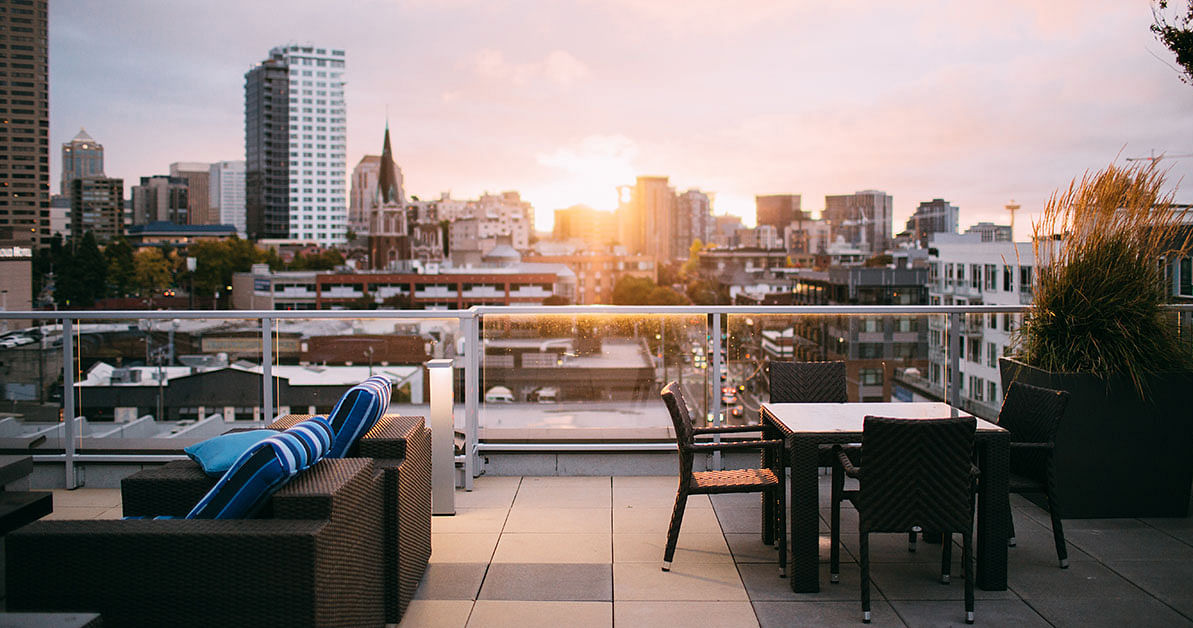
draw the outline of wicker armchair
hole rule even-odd
[[[661,396],[669,411],[676,433],[679,456],[679,482],[661,570],[669,572],[674,555],[687,499],[691,494],[709,494],[763,492],[764,500],[771,503],[778,545],[780,576],[785,577],[786,565],[785,476],[782,440],[753,440],[737,442],[707,443],[694,443],[694,436],[698,434],[721,434],[758,431],[758,426],[733,426],[714,428],[694,428],[680,385],[672,381],[662,389]],[[776,467],[770,468],[698,472],[693,471],[694,453],[729,450],[770,450],[769,459],[780,461]]]
[[[384,534],[384,574],[387,623],[397,623],[408,606],[425,571],[431,553],[430,506],[430,431],[425,428],[422,417],[385,415],[356,445],[350,456],[370,459],[381,473],[384,486],[383,530]],[[139,472],[122,480],[123,512],[127,516],[185,515],[217,481],[205,475],[196,463],[188,460],[168,464]],[[310,417],[310,415],[287,415],[276,420],[268,428],[282,430]]]
[[[1067,549],[1060,515],[1061,509],[1055,489],[1053,453],[1055,436],[1070,396],[1068,392],[1051,390],[1017,382],[1013,382],[1007,390],[999,416],[998,424],[1009,431],[1011,436],[1010,454],[1011,472],[1008,491],[1016,493],[1042,493],[1046,496],[1059,565],[1062,569],[1068,567]],[[1011,534],[1007,545],[1015,546],[1013,519],[1008,526]]]
[[[844,403],[848,401],[847,392],[846,363],[841,360],[831,362],[770,362],[768,367],[770,392],[770,401],[774,403]]]
[[[942,531],[942,582],[947,584],[951,558],[951,533],[960,533],[963,541],[966,621],[971,624],[974,618],[973,499],[977,468],[973,464],[976,421],[973,417],[933,419],[902,419],[867,416],[864,420],[862,447],[865,465],[857,468],[841,448],[837,447],[832,482],[830,573],[832,583],[839,583],[840,508],[842,499],[848,499],[858,509],[863,622],[870,622],[869,534],[873,532],[905,532],[916,526]],[[844,491],[845,474],[858,480],[858,490]]]
[[[38,521],[9,534],[6,539],[7,611],[89,611],[101,613],[105,623],[122,626],[380,626],[386,623],[384,582],[377,575],[383,568],[382,535],[382,478],[369,459],[326,459],[298,475],[269,499],[261,518],[241,520],[110,520]]]

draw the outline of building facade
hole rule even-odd
[[[620,186],[618,207],[619,242],[631,254],[651,256],[661,263],[668,263],[674,259],[676,190],[669,185],[667,177],[639,176],[633,186]]]
[[[211,164],[199,162],[176,162],[169,165],[170,176],[186,180],[188,189],[187,200],[188,204],[187,211],[188,224],[218,224],[218,216],[212,216],[210,197],[210,174]]]
[[[563,255],[531,255],[524,258],[529,263],[561,264],[571,269],[576,279],[575,300],[573,304],[581,305],[602,304],[613,304],[613,288],[621,278],[627,276],[647,278],[653,281],[657,281],[657,268],[653,259],[648,256],[624,254],[624,250],[618,247],[613,250],[582,251]]]
[[[51,237],[50,216],[48,68],[47,51],[48,47],[47,0],[8,0],[1,5],[6,9],[0,16],[0,79],[6,86],[7,97],[0,105],[0,117],[5,120],[0,137],[0,154],[7,158],[0,166],[0,228],[30,235],[33,247],[39,247]]]
[[[377,271],[346,273],[311,271],[272,272],[266,265],[256,265],[249,273],[238,273],[233,276],[232,308],[258,310],[316,310],[345,309],[365,301],[381,305],[395,296],[408,309],[462,309],[477,305],[535,305],[554,295],[573,301],[575,297],[575,276],[570,269],[560,264],[530,263],[510,260],[496,262],[483,268],[428,267],[425,273]]]
[[[70,180],[70,233],[82,235],[91,231],[101,244],[124,235],[124,213],[123,180],[119,178],[111,178],[100,176],[88,176]]]
[[[614,212],[597,210],[583,205],[576,205],[568,208],[554,210],[554,220],[553,239],[558,241],[581,240],[591,248],[600,249],[613,245],[619,240],[617,216]]]
[[[932,241],[929,265],[929,301],[931,305],[1024,305],[1032,303],[1035,256],[1031,242],[987,241],[977,232],[960,235],[937,234]],[[1019,323],[1019,314],[991,314],[985,316],[969,315],[963,323],[963,332],[958,339],[960,374],[960,394],[963,405],[983,412],[982,416],[996,416],[1003,395],[997,361],[1012,345],[1014,332]],[[949,342],[946,318],[929,317],[929,371],[923,374],[933,392],[943,399],[950,377],[948,351]]]
[[[1011,225],[998,225],[988,222],[980,222],[966,229],[965,234],[978,234],[983,242],[1010,242],[1013,238]]]
[[[952,205],[943,199],[938,198],[930,201],[921,202],[907,222],[905,231],[922,247],[927,247],[931,234],[944,233],[957,233],[959,225],[959,208]]]
[[[825,195],[825,207],[822,217],[831,227],[833,239],[842,238],[846,244],[856,246],[866,254],[871,255],[889,250],[892,245],[893,205],[891,196],[876,190],[866,190],[847,195]]]
[[[290,235],[289,209],[290,195],[290,71],[283,56],[279,52],[250,70],[245,76],[245,185],[246,231],[250,239],[288,239]]]
[[[346,110],[344,96],[346,77],[346,53],[342,50],[319,47],[307,44],[275,47],[268,58],[246,75],[246,178],[250,232],[257,223],[256,214],[262,212],[259,237],[315,242],[324,247],[345,243],[348,224],[346,180]],[[285,150],[286,186],[281,186],[283,161],[279,155]]]
[[[349,227],[360,238],[366,237],[370,234],[371,225],[375,218],[374,214],[379,206],[378,200],[382,195],[378,185],[383,157],[376,155],[365,155],[352,171],[348,215]],[[389,175],[387,187],[393,188],[389,197],[400,206],[405,206],[404,180],[401,170],[392,157],[387,126],[382,153],[388,152]]]
[[[211,164],[209,171],[209,182],[208,195],[215,220],[213,224],[230,225],[234,227],[238,235],[242,238],[246,237],[246,216],[245,161],[221,161]]]
[[[185,178],[164,175],[141,177],[140,185],[134,186],[131,191],[133,210],[133,225],[143,225],[155,222],[168,222],[180,225],[191,224],[189,218],[189,189]]]
[[[779,194],[777,195],[759,195],[755,197],[756,203],[756,222],[757,226],[770,225],[781,233],[790,223],[810,220],[810,214],[801,210],[801,194]]]
[[[60,186],[60,195],[71,195],[70,182],[76,178],[105,176],[104,171],[104,157],[103,146],[94,140],[83,128],[70,142],[62,144],[62,166]]]

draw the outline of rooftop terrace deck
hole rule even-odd
[[[481,477],[472,492],[457,491],[455,516],[434,518],[432,562],[401,628],[485,626],[643,626],[698,625],[702,628],[749,626],[861,625],[856,550],[855,518],[844,510],[842,584],[830,586],[825,572],[819,594],[795,594],[777,574],[774,549],[760,543],[758,495],[693,496],[689,502],[672,572],[661,572],[660,564],[675,488],[675,477]],[[1193,518],[1167,519],[1066,520],[1071,568],[1057,568],[1047,513],[1027,500],[1012,496],[1018,543],[1009,553],[1009,591],[977,593],[977,622],[984,625],[1065,626],[1193,626]],[[874,626],[964,625],[958,548],[950,586],[937,583],[939,547],[922,544],[917,553],[907,553],[905,536],[876,534],[871,542]],[[54,518],[116,518],[121,514],[118,489],[56,490]],[[827,504],[822,511],[822,569],[827,572]],[[821,498],[828,496],[827,477],[822,477]]]

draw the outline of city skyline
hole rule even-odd
[[[353,67],[348,86],[348,165],[381,151],[377,141],[388,114],[396,160],[404,171],[409,194],[431,199],[448,190],[457,199],[515,189],[536,207],[538,229],[548,229],[555,210],[580,203],[612,211],[618,188],[641,175],[667,175],[678,190],[694,188],[715,193],[714,210],[754,221],[754,195],[801,194],[805,210],[819,213],[826,197],[875,188],[893,196],[896,229],[921,202],[940,197],[961,208],[961,228],[983,220],[1006,224],[1010,199],[1021,204],[1016,237],[1026,238],[1030,218],[1054,189],[1117,158],[1193,152],[1193,91],[1168,64],[1169,53],[1147,31],[1152,16],[1147,2],[949,4],[928,2],[864,10],[858,4],[821,7],[755,4],[725,13],[717,2],[692,2],[672,6],[633,0],[579,4],[372,2],[338,13],[319,3],[208,3],[201,9],[131,1],[50,3],[51,146],[61,145],[83,128],[105,146],[107,175],[131,181],[164,171],[170,162],[244,159],[243,75],[271,47],[287,41],[344,48]],[[1173,184],[1193,173],[1193,159],[1166,159]],[[61,176],[60,156],[52,151],[51,182]],[[1177,191],[1177,201],[1193,201],[1188,183]]]

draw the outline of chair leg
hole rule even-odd
[[[839,461],[834,460],[831,482],[830,551],[830,582],[837,585],[840,581],[839,574],[840,552],[840,513],[844,479],[844,471]]]
[[[972,530],[962,532],[963,542],[962,559],[964,564],[965,584],[965,593],[966,623],[970,624],[974,623],[974,578],[973,547]]]
[[[1060,568],[1067,569],[1069,565],[1067,554],[1067,546],[1064,536],[1063,527],[1056,501],[1049,491],[1047,499],[1058,560]]]
[[[670,571],[671,566],[676,548],[687,497],[687,492],[681,489],[677,493],[669,528],[667,542],[662,567],[662,571]]]
[[[1007,541],[1008,547],[1016,547],[1017,543],[1013,515],[1009,502],[1009,494],[1008,497],[1008,503],[1006,511],[1007,515],[1007,527],[1009,534]]]
[[[868,537],[869,533],[862,531],[859,536],[861,589],[861,598],[863,614],[863,623],[871,623],[871,617],[869,559],[869,541]]]
[[[780,478],[780,484],[776,490],[777,498],[775,501],[776,517],[776,528],[775,535],[777,539],[779,558],[780,577],[785,578],[788,555],[787,543],[786,502],[786,489],[785,480],[783,476],[783,470],[779,470]]]
[[[951,576],[952,532],[944,532],[941,539],[942,543],[942,549],[941,554],[942,558],[941,569],[941,583],[946,585],[950,583]]]

